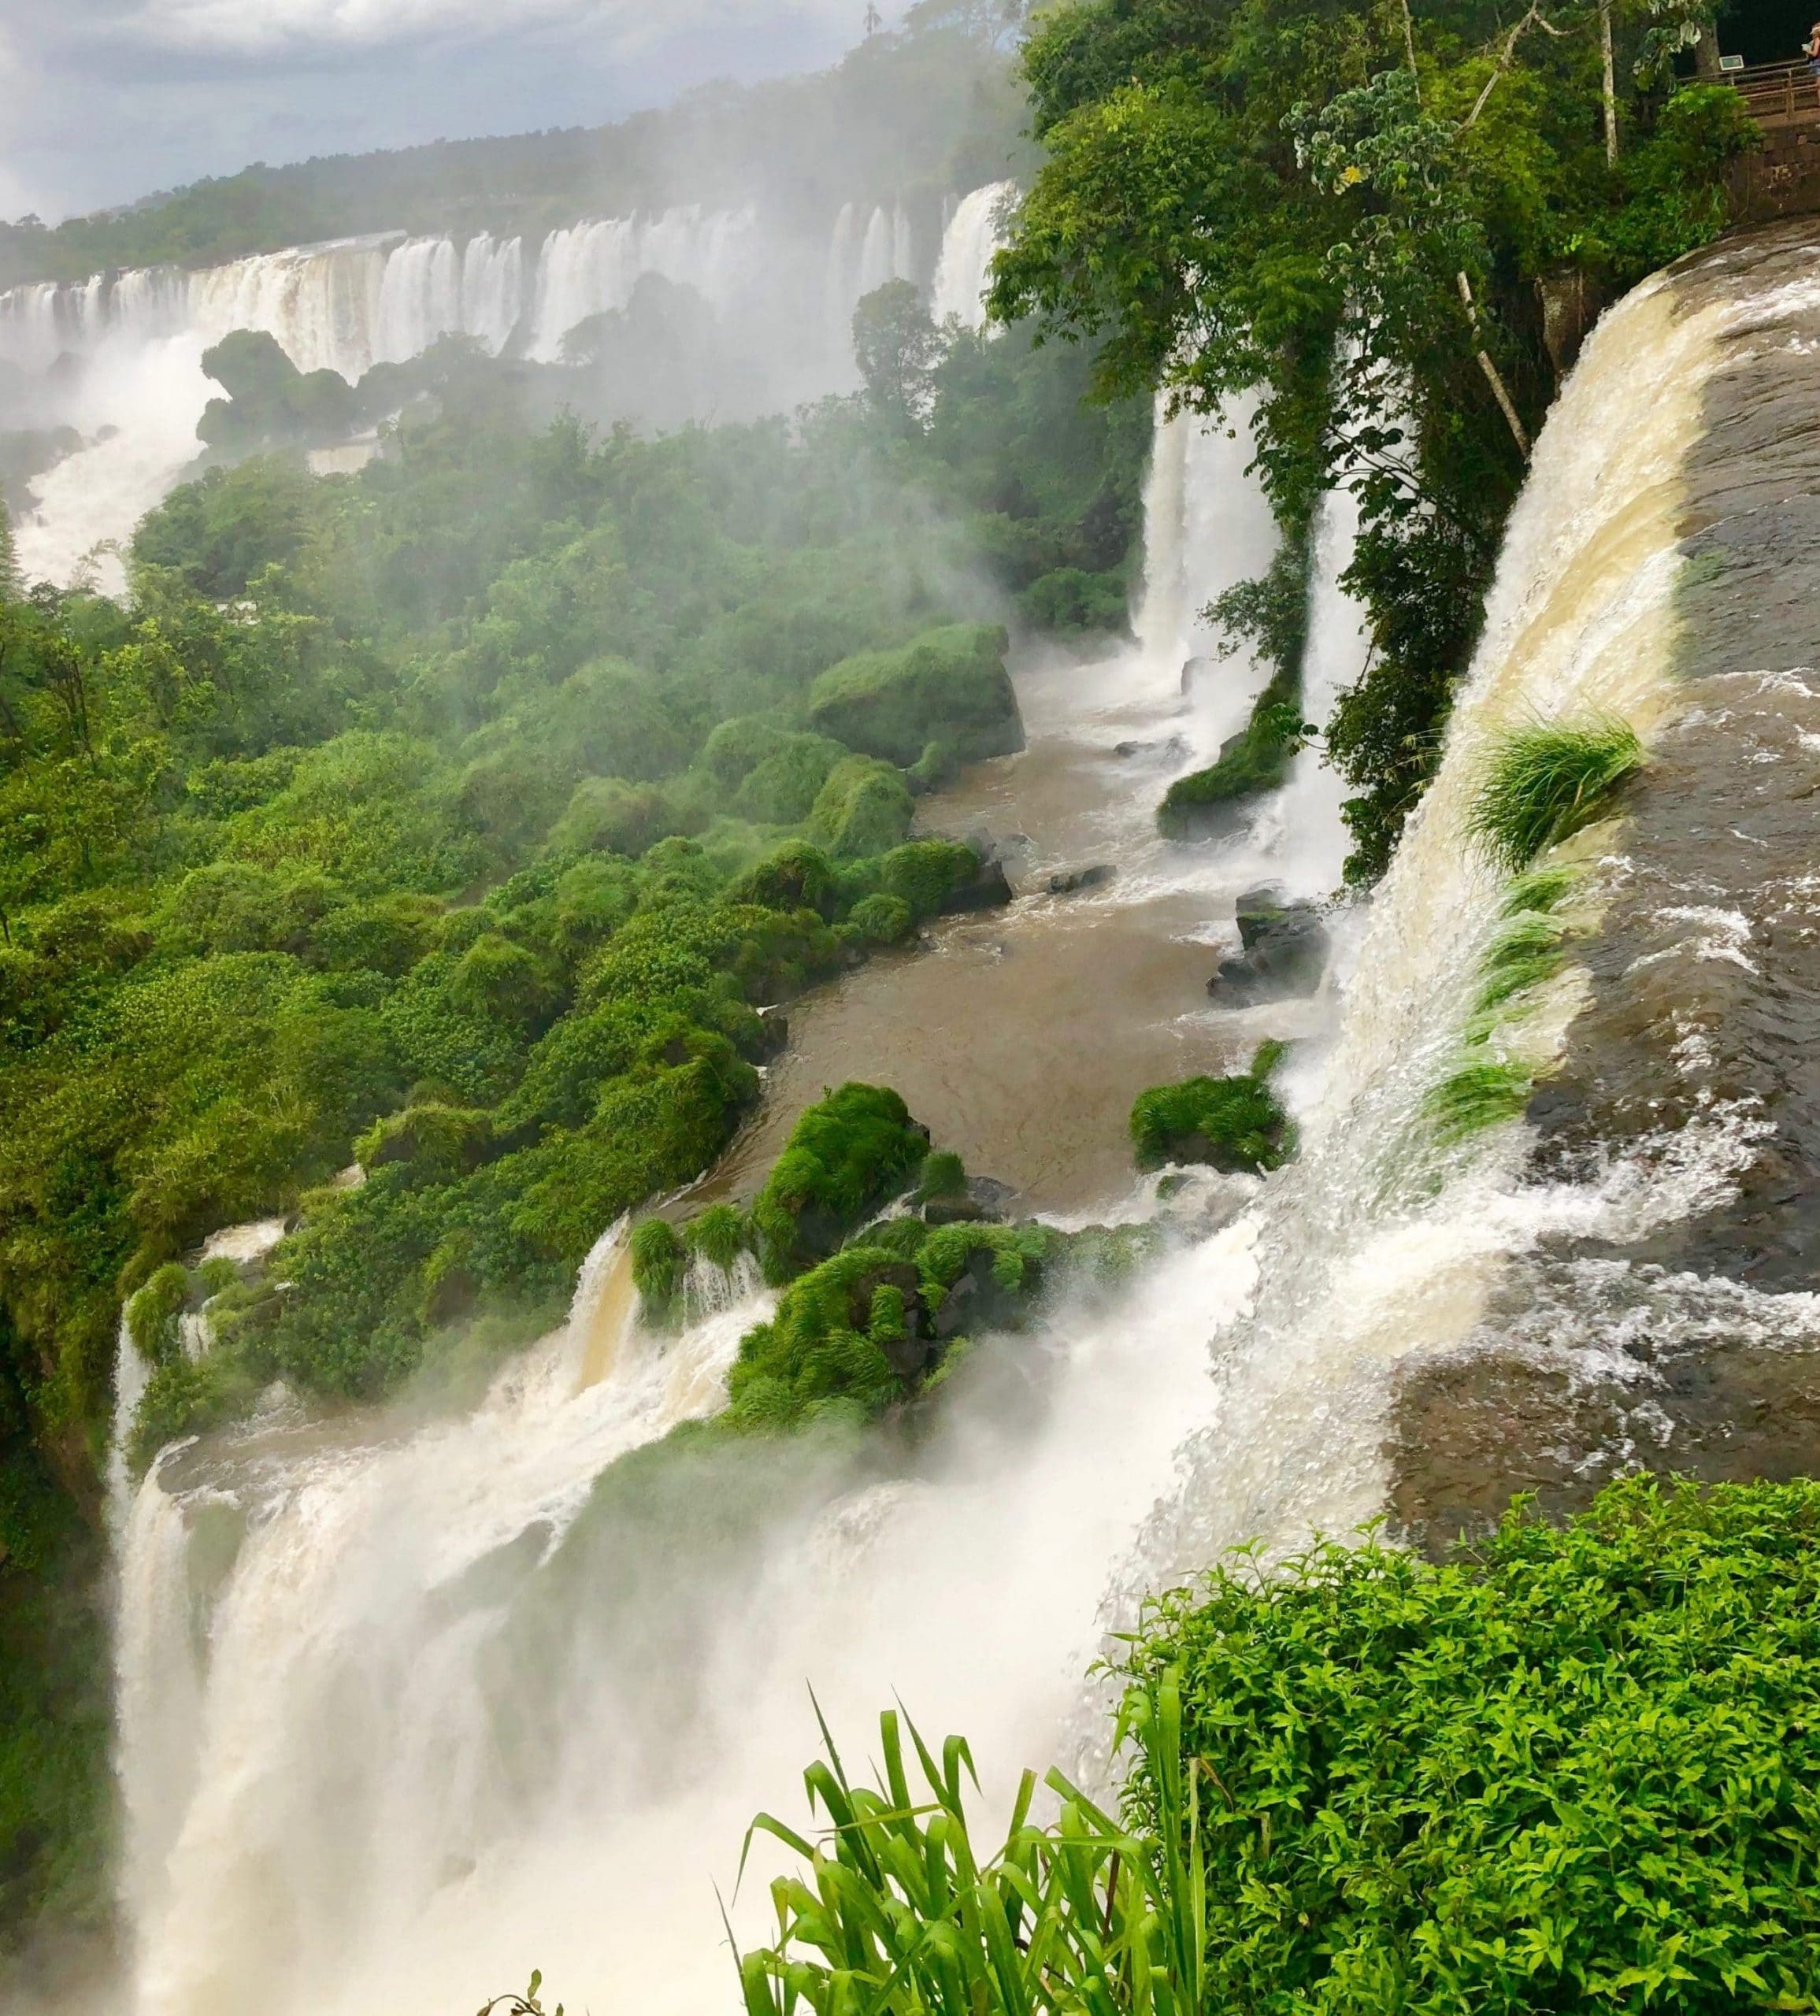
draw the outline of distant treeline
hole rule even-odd
[[[811,227],[829,222],[841,203],[973,187],[1010,172],[1023,113],[1004,56],[988,40],[940,18],[900,35],[874,36],[830,71],[752,86],[708,85],[665,110],[640,113],[610,126],[459,141],[276,167],[257,164],[232,176],[207,180],[132,209],[76,218],[51,228],[31,218],[0,226],[0,288],[35,280],[76,280],[107,269],[169,263],[197,268],[284,246],[378,231],[538,235],[584,214],[624,215],[683,203],[758,205]]]

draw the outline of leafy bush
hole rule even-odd
[[[1600,817],[1618,787],[1642,765],[1644,754],[1635,732],[1621,720],[1607,717],[1576,725],[1533,724],[1510,731],[1498,741],[1487,762],[1469,822],[1474,838],[1494,863],[1512,873],[1527,868],[1543,850]]]
[[[1037,578],[1020,593],[1019,606],[1027,620],[1037,628],[1062,636],[1124,632],[1129,627],[1129,588],[1122,572],[1094,573],[1077,568],[1059,568]]]
[[[1223,825],[1236,801],[1280,788],[1287,781],[1293,758],[1306,743],[1309,728],[1302,721],[1296,681],[1278,674],[1260,695],[1244,728],[1222,744],[1215,764],[1177,779],[1168,787],[1158,812],[1159,828],[1171,837],[1188,838]]]
[[[1700,2010],[1799,2007],[1820,1971],[1820,1889],[1814,1884],[1811,1819],[1820,1792],[1820,1488],[1810,1483],[1698,1488],[1634,1478],[1608,1488],[1587,1514],[1558,1529],[1515,1509],[1492,1538],[1438,1566],[1379,1544],[1319,1547],[1273,1579],[1230,1571],[1159,1605],[1131,1661],[1136,1682],[1181,1675],[1184,1755],[1199,1760],[1200,1825],[1207,1853],[1207,1996],[1216,2007],[1494,2007],[1514,2012],[1591,2007]],[[1142,1767],[1133,1783],[1132,1818],[1155,1818],[1155,1789]]]
[[[1629,1478],[1562,1527],[1543,1523],[1519,1500],[1495,1535],[1438,1564],[1378,1542],[1321,1545],[1270,1574],[1243,1560],[1153,1604],[1128,1653],[1118,1732],[1131,1746],[1121,1826],[1051,1773],[1061,1810],[1047,1826],[1030,1823],[1034,1780],[1021,1781],[1004,1847],[981,1858],[970,1843],[962,1776],[973,1770],[964,1740],[949,1737],[940,1765],[911,1732],[930,1797],[912,1797],[894,1716],[883,1723],[884,1773],[877,1793],[850,1784],[824,1725],[829,1760],[805,1775],[829,1823],[823,1845],[767,1814],[754,1821],[809,1866],[774,1883],[777,1940],[741,1962],[747,2016],[782,2016],[799,1998],[821,2016],[854,2006],[906,2016],[956,2006],[993,2016],[1321,2010],[1371,2016],[1416,2010],[1732,2011],[1804,2009],[1820,1970],[1820,1887],[1814,1881],[1814,1815],[1820,1803],[1820,1484],[1693,1485]]]
[[[885,1203],[906,1188],[929,1152],[929,1133],[913,1120],[901,1096],[888,1088],[850,1082],[806,1109],[797,1121],[784,1151],[751,1206],[751,1216],[765,1278],[776,1284],[827,1255]]]
[[[1025,745],[1016,698],[1003,663],[1008,642],[1003,629],[977,624],[951,626],[924,633],[898,650],[862,654],[835,665],[817,679],[809,694],[809,718],[816,730],[857,750],[903,767],[917,762],[932,739],[938,739],[962,761],[1015,752]]]
[[[1150,1169],[1169,1162],[1201,1162],[1228,1172],[1263,1173],[1279,1166],[1293,1151],[1293,1135],[1286,1112],[1268,1085],[1268,1078],[1283,1054],[1283,1045],[1268,1042],[1260,1047],[1248,1072],[1224,1077],[1196,1077],[1173,1085],[1153,1088],[1138,1096],[1129,1124],[1139,1167]]]

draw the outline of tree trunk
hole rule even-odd
[[[1711,23],[1702,25],[1696,49],[1696,72],[1702,80],[1718,81],[1722,74],[1720,69],[1720,49],[1715,28]]]
[[[1618,154],[1618,143],[1611,0],[1602,0],[1599,9],[1603,72],[1603,96],[1605,146],[1608,165],[1615,166]]]

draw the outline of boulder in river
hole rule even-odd
[[[1251,889],[1239,897],[1235,914],[1243,947],[1242,957],[1224,960],[1207,986],[1210,995],[1240,1006],[1267,999],[1307,997],[1317,991],[1329,951],[1329,937],[1318,905],[1288,899],[1280,886],[1271,884]]]
[[[1051,874],[1047,880],[1047,891],[1052,895],[1072,894],[1104,886],[1114,879],[1118,871],[1112,864],[1096,863],[1083,868],[1058,871]]]

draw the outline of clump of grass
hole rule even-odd
[[[1558,921],[1541,913],[1527,912],[1520,914],[1496,936],[1481,960],[1481,985],[1474,1005],[1477,1014],[1491,1014],[1515,996],[1555,976],[1565,962],[1565,927]]]
[[[1451,1143],[1506,1121],[1522,1116],[1533,1088],[1533,1073],[1514,1060],[1479,1058],[1456,1069],[1429,1094],[1425,1107],[1443,1141]]]
[[[1577,864],[1556,863],[1516,876],[1509,886],[1499,908],[1499,916],[1510,919],[1527,914],[1551,914],[1584,878],[1585,869]]]
[[[639,1225],[632,1236],[630,1247],[632,1277],[648,1321],[658,1324],[667,1319],[681,1285],[688,1258],[681,1237],[669,1222],[654,1217]]]
[[[1177,1084],[1154,1087],[1140,1094],[1132,1109],[1129,1127],[1138,1166],[1147,1170],[1173,1163],[1205,1163],[1222,1171],[1263,1173],[1280,1166],[1294,1153],[1295,1136],[1288,1113],[1266,1082],[1286,1051],[1281,1043],[1268,1040],[1259,1047],[1247,1072],[1225,1077],[1197,1077]]]
[[[687,1225],[683,1236],[689,1250],[724,1271],[731,1269],[740,1254],[750,1244],[751,1231],[744,1215],[733,1205],[723,1203],[708,1206]]]
[[[1469,828],[1476,841],[1497,865],[1513,873],[1527,868],[1544,850],[1588,824],[1600,813],[1619,784],[1643,765],[1644,750],[1633,729],[1616,717],[1598,717],[1581,724],[1533,724],[1512,730],[1500,740],[1488,762],[1472,810]]]

